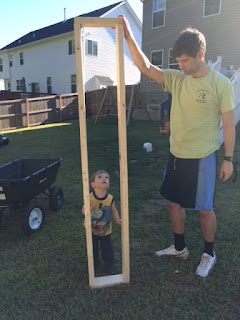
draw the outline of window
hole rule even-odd
[[[93,55],[97,56],[98,54],[98,42],[90,40],[86,41],[88,42],[87,49],[88,47],[87,52],[89,55]]]
[[[172,49],[169,49],[169,69],[175,69],[179,70],[179,66],[178,63],[174,57],[173,59],[172,53]]]
[[[47,77],[47,93],[51,94],[52,92],[52,82],[51,77]]]
[[[221,6],[222,0],[205,0],[204,3],[204,17],[220,14],[221,10]]]
[[[12,55],[9,55],[9,66],[12,67],[13,63],[12,59]]]
[[[151,63],[154,65],[159,66],[157,67],[162,68],[163,66],[163,50],[160,50],[156,51],[152,51],[151,54]],[[153,80],[149,80],[152,82],[153,82]]]
[[[38,83],[31,83],[31,92],[36,93],[40,93],[40,84]]]
[[[77,92],[76,87],[76,74],[72,75],[71,76],[71,93],[76,93]]]
[[[68,51],[69,55],[75,54],[75,41],[74,40],[70,40],[69,42],[68,40]]]
[[[18,91],[22,91],[22,80],[16,80],[16,90]]]
[[[0,72],[4,71],[3,70],[3,62],[1,57],[0,59]]]
[[[151,54],[151,63],[159,67],[160,68],[162,68],[163,64],[163,50],[159,50],[157,51],[152,51]]]
[[[23,65],[24,64],[23,53],[22,51],[20,54],[20,65]]]
[[[152,24],[153,28],[154,28],[166,25],[165,24],[165,18],[166,4],[166,0],[153,0],[153,15]]]

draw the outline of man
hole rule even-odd
[[[196,275],[206,278],[216,262],[216,257],[213,246],[216,230],[216,218],[213,208],[213,201],[215,188],[216,170],[216,158],[215,151],[219,149],[218,138],[220,123],[220,116],[222,116],[225,156],[220,168],[220,179],[224,181],[228,180],[233,171],[232,159],[235,140],[234,109],[234,99],[233,88],[230,81],[221,74],[209,68],[205,61],[206,42],[202,33],[190,27],[182,31],[173,48],[173,55],[179,65],[180,70],[163,70],[152,64],[137,45],[131,32],[128,22],[124,16],[120,16],[124,26],[124,35],[134,62],[141,72],[156,82],[162,85],[164,89],[172,94],[172,102],[170,128],[171,132],[170,139],[170,154],[166,169],[163,183],[160,189],[160,193],[167,201],[172,229],[174,234],[174,244],[167,248],[156,252],[157,257],[165,255],[185,259],[189,258],[189,252],[186,246],[184,238],[185,209],[197,210],[199,214],[204,241],[204,249],[200,263],[196,270]]]

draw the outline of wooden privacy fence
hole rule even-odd
[[[77,94],[60,95],[43,97],[22,99],[14,100],[0,101],[0,130],[7,130],[26,127],[35,126],[35,125],[51,123],[68,120],[75,119],[78,117],[77,102]]]
[[[50,123],[66,121],[78,118],[78,97],[76,93],[68,94],[48,96],[4,101],[0,101],[0,129],[1,131],[27,127]],[[112,86],[103,89],[87,92],[85,94],[87,117],[106,116],[104,115],[117,116],[117,86]],[[151,120],[151,117],[148,112],[139,90],[139,85],[127,85],[125,90],[126,94],[126,104],[127,116],[128,122],[134,110],[141,109],[145,112],[146,118]]]
[[[0,101],[12,100],[21,99],[31,98],[42,97],[53,95],[57,95],[55,93],[51,94],[46,93],[26,92],[19,91],[15,92],[9,91],[0,91]]]

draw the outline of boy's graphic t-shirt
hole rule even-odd
[[[103,198],[98,198],[93,191],[90,195],[90,203],[91,217],[92,233],[99,236],[105,236],[110,234],[112,230],[111,219],[111,208],[113,201],[113,197],[112,195],[107,193],[105,197]]]

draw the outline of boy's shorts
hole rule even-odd
[[[216,154],[215,152],[202,159],[185,159],[177,158],[170,153],[166,169],[164,173],[163,183],[160,189],[160,194],[168,201],[178,204],[183,208],[197,210],[213,210],[213,204],[215,191],[216,173]]]

